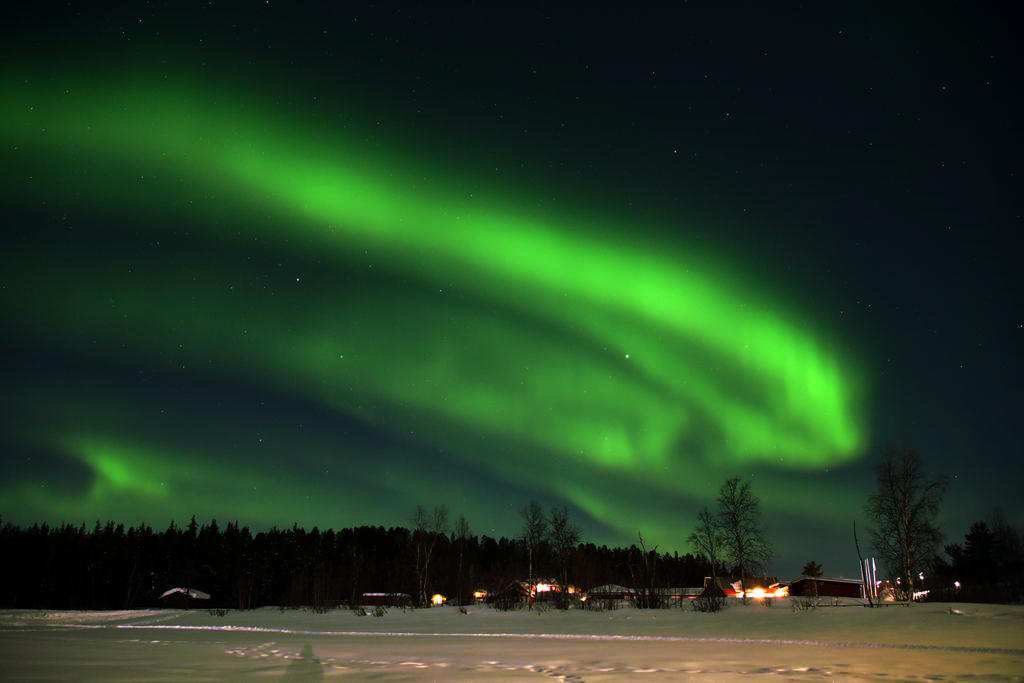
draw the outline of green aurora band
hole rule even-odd
[[[55,244],[42,259],[13,245],[5,261],[9,281],[25,285],[4,293],[8,332],[60,344],[97,339],[98,353],[120,362],[175,367],[216,378],[254,378],[400,438],[426,441],[467,466],[483,467],[500,480],[574,504],[601,525],[627,534],[661,516],[620,502],[608,481],[626,481],[649,490],[651,502],[702,498],[741,467],[812,471],[856,459],[865,440],[858,409],[861,382],[853,362],[824,347],[806,323],[736,273],[674,247],[652,244],[599,217],[525,206],[499,191],[453,177],[449,169],[329,129],[313,131],[255,98],[170,84],[155,86],[114,79],[8,77],[2,81],[1,136],[8,152],[4,172],[10,200],[28,207],[47,202],[143,225],[154,212],[182,223],[207,248],[139,259],[131,269],[113,259],[87,259]],[[232,469],[214,454],[122,431],[127,426],[99,416],[87,424],[64,415],[24,440],[45,443],[82,463],[93,475],[89,510],[111,509],[118,497],[169,512],[189,503],[175,461],[229,480]],[[304,505],[331,505],[329,487],[310,496],[278,474],[254,472],[222,498],[224,517],[257,512],[245,492],[283,486],[278,513],[300,515]],[[293,292],[271,296],[255,285],[256,267],[218,262],[209,254],[225,248],[286,255],[305,264]],[[45,504],[13,486],[0,487],[3,507]],[[356,271],[367,286],[348,287],[330,279],[333,270]],[[418,485],[407,477],[392,490],[415,505]],[[504,457],[483,458],[480,443],[503,444]],[[26,381],[25,391],[43,405],[52,394]],[[356,497],[345,511],[381,509]],[[544,476],[552,461],[574,476]],[[82,500],[50,508],[72,516]],[[655,535],[680,534],[662,522]],[[806,500],[778,502],[806,511]]]

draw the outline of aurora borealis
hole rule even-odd
[[[292,57],[261,71],[226,46],[199,48],[167,9],[153,18],[162,30],[126,50],[107,33],[74,37],[72,50],[33,60],[31,31],[5,51],[0,112],[6,219],[2,291],[6,354],[3,432],[7,473],[0,482],[0,515],[16,521],[117,519],[158,524],[195,515],[262,525],[405,524],[416,503],[444,502],[481,533],[514,535],[525,499],[570,505],[593,541],[627,543],[639,532],[668,549],[681,549],[693,515],[728,476],[751,476],[775,530],[805,524],[811,538],[845,530],[864,500],[873,450],[895,438],[929,446],[965,443],[945,419],[955,390],[912,400],[894,390],[916,374],[920,322],[891,306],[881,320],[833,321],[852,295],[885,304],[917,296],[901,278],[875,281],[890,257],[876,261],[864,213],[833,225],[812,223],[824,199],[839,206],[859,201],[849,150],[836,146],[831,191],[810,175],[787,192],[728,179],[720,164],[743,166],[748,148],[670,178],[688,200],[665,191],[665,161],[636,165],[658,130],[670,130],[666,158],[731,134],[673,118],[682,108],[637,108],[660,124],[608,153],[607,166],[633,167],[628,180],[610,183],[601,166],[583,163],[607,128],[636,128],[604,117],[560,146],[514,144],[471,123],[479,114],[458,109],[462,79],[438,75],[424,87],[438,94],[422,106],[437,116],[425,123],[378,84],[384,71],[401,70],[409,45],[372,67],[357,56],[378,34],[330,15],[318,17],[346,57],[325,58],[302,47],[308,18],[275,11],[252,20],[265,31],[272,26]],[[801,541],[774,537],[783,569],[813,552],[836,559],[845,541]],[[696,208],[710,181],[717,177],[716,204],[757,204],[760,217]],[[524,170],[531,157],[592,170],[567,176]],[[905,162],[891,159],[872,166],[881,188]],[[917,227],[877,228],[897,244],[914,242]],[[596,78],[584,91],[634,87],[632,80]],[[554,96],[542,118],[572,119],[566,103]],[[629,211],[618,201],[643,187],[649,206]],[[477,86],[499,99],[522,82]],[[960,348],[933,342],[923,353],[943,356]],[[939,450],[936,470],[964,456]],[[520,171],[483,175],[482,169],[507,167],[519,158]],[[962,416],[970,442],[983,422]],[[757,110],[749,95],[729,117]],[[986,288],[967,279],[963,302]],[[525,104],[507,114],[527,128]],[[934,264],[957,246],[928,251]],[[817,145],[791,142],[795,158]],[[404,121],[382,133],[380,116]],[[676,97],[699,87],[676,81]],[[377,28],[404,20],[373,16]],[[19,21],[50,23],[28,12]],[[54,34],[75,30],[54,20]]]

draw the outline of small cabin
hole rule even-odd
[[[505,586],[502,590],[492,591],[486,595],[485,601],[500,610],[504,610],[515,609],[526,605],[530,600],[531,593],[528,582],[512,581]]]

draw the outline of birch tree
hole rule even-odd
[[[705,506],[698,515],[696,527],[687,540],[692,549],[708,563],[712,578],[713,584],[717,586],[717,569],[724,551],[724,539],[721,527],[717,519]]]
[[[560,508],[554,508],[550,511],[549,520],[549,543],[560,570],[561,591],[559,605],[563,609],[568,609],[568,565],[573,552],[580,541],[581,535],[580,528],[570,520],[568,508],[564,506]]]
[[[521,537],[527,549],[530,587],[531,595],[535,589],[535,559],[539,545],[545,539],[547,531],[547,522],[541,505],[532,499],[522,510],[523,525]],[[532,600],[528,600],[528,604],[532,607]]]
[[[947,485],[943,477],[927,480],[923,458],[913,448],[888,449],[883,461],[876,468],[877,492],[870,496],[865,511],[873,525],[870,529],[872,545],[891,571],[902,579],[899,591],[904,599],[912,599],[914,591],[914,579],[930,559],[941,540],[941,534],[936,519]]]
[[[412,519],[413,535],[412,539],[415,551],[415,566],[417,582],[417,604],[424,606],[428,605],[427,587],[429,576],[429,568],[435,546],[440,535],[446,533],[448,522],[448,509],[444,506],[436,506],[430,511],[418,504]]]
[[[753,573],[762,573],[772,554],[761,522],[760,501],[752,492],[749,482],[741,482],[738,477],[729,479],[721,486],[718,497],[718,522],[722,531],[725,555],[740,575],[741,588],[745,597],[749,579]]]

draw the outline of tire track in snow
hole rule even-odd
[[[597,634],[513,633],[429,632],[321,631],[251,626],[217,626],[162,624],[151,625],[120,624],[116,625],[100,625],[95,628],[106,629],[176,630],[269,633],[333,637],[344,636],[352,637],[437,638],[492,638],[521,639],[638,642],[726,643],[743,645],[804,646],[821,647],[898,649],[1011,655],[1024,656],[1024,648],[1013,648],[898,643],[876,643],[849,641],[826,641],[799,639],[748,638]]]

